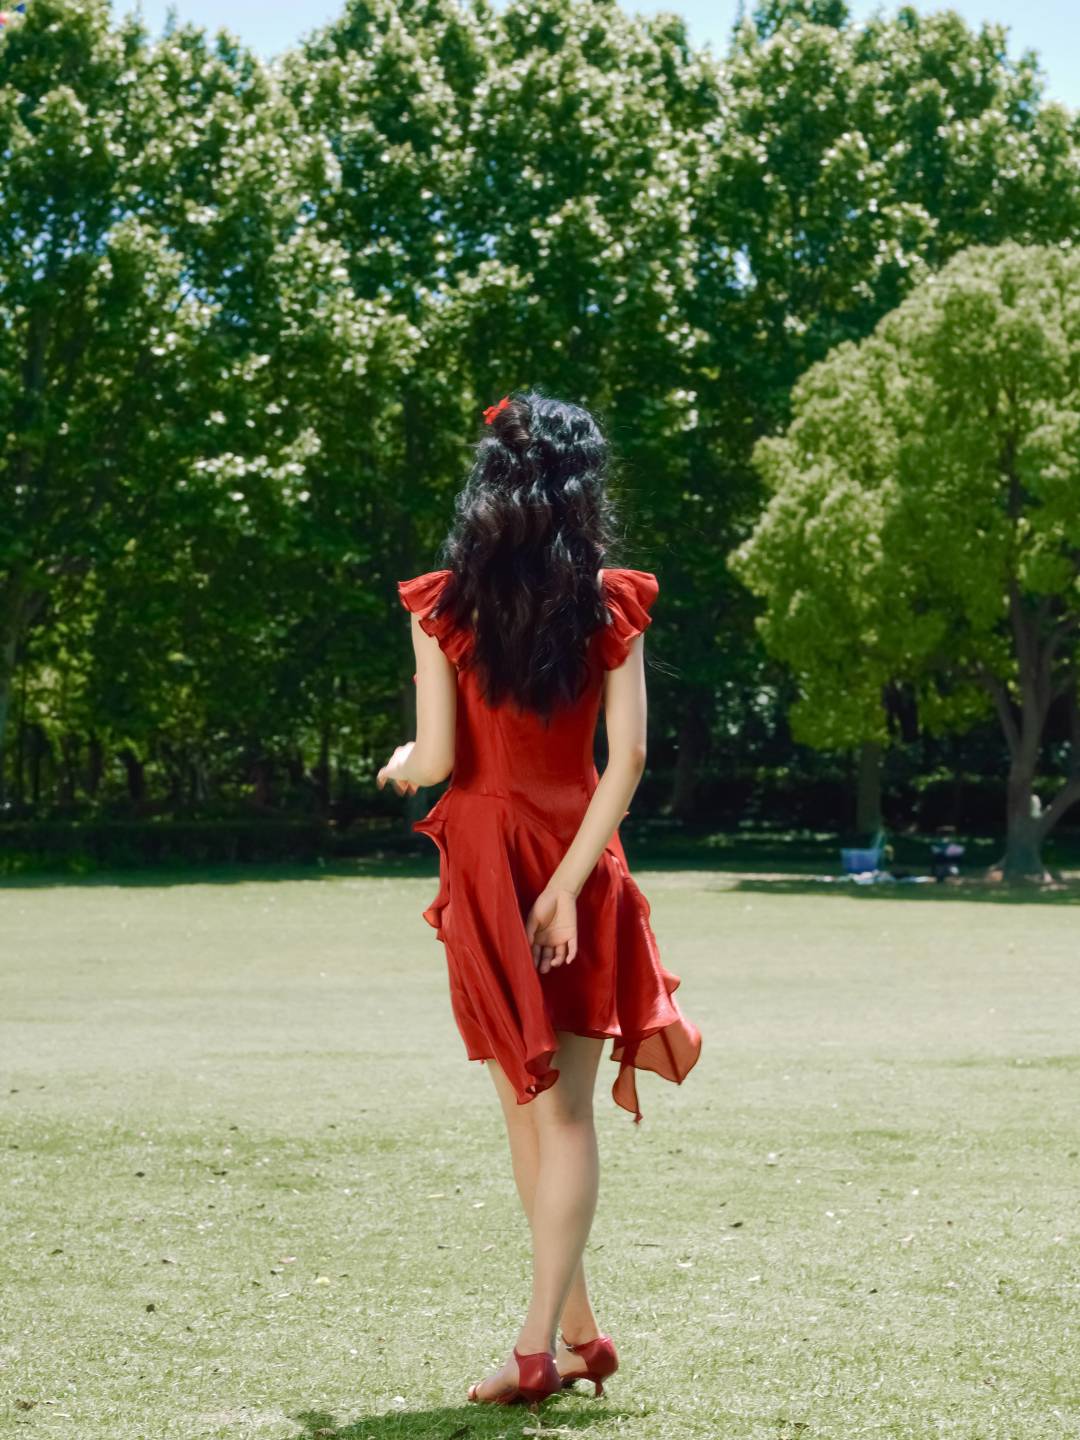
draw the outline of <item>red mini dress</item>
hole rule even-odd
[[[589,637],[589,682],[576,704],[557,711],[546,729],[541,718],[509,701],[493,708],[483,699],[469,657],[472,632],[436,609],[450,570],[436,570],[397,583],[399,597],[458,669],[455,753],[451,782],[413,830],[430,836],[439,851],[439,891],[422,913],[445,947],[452,1010],[469,1059],[499,1061],[522,1105],[557,1081],[557,1030],[613,1040],[610,1058],[619,1065],[612,1098],[641,1121],[635,1071],[643,1068],[680,1084],[698,1059],[702,1037],[672,996],[681,981],[662,966],[647,899],[631,875],[616,831],[577,897],[578,949],[574,963],[538,972],[524,927],[527,914],[572,842],[599,778],[592,754],[605,670],[621,665],[633,639],[652,622],[648,612],[658,593],[657,579],[648,572],[622,568],[601,571],[609,622]]]

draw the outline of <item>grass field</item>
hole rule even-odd
[[[460,1440],[537,1433],[528,1412],[465,1405],[465,1387],[503,1357],[521,1313],[527,1285],[527,1250],[489,1076],[466,1061],[450,1017],[441,946],[418,913],[434,894],[433,865],[421,871],[245,872],[30,883],[0,887],[0,1041],[3,1063],[0,1429],[15,1436],[126,1440],[259,1435],[267,1440]],[[1080,912],[1071,893],[1017,901],[926,887],[884,892],[774,884],[729,872],[636,869],[668,966],[683,976],[682,1005],[704,1030],[702,1062],[681,1089],[645,1075],[640,1128],[608,1098],[616,1067],[605,1057],[597,1100],[605,1177],[588,1259],[602,1323],[618,1341],[623,1363],[604,1400],[568,1393],[542,1409],[543,1433],[635,1440],[852,1440],[858,1436],[1024,1440],[1080,1435]]]

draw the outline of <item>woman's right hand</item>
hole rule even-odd
[[[546,974],[551,967],[572,963],[577,953],[577,927],[576,896],[572,890],[546,888],[535,901],[525,922],[526,934],[532,949],[534,963],[541,974]]]

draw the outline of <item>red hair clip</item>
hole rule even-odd
[[[498,403],[488,407],[483,411],[483,415],[485,423],[490,425],[498,414],[510,403],[510,395],[505,395]]]

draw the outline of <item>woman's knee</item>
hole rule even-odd
[[[591,1124],[593,1119],[593,1098],[602,1042],[598,1039],[557,1032],[560,1044],[552,1063],[559,1071],[559,1079],[536,1099],[548,1102],[537,1113],[537,1123],[578,1124]]]
[[[535,1099],[528,1108],[535,1111],[535,1121],[538,1127],[581,1125],[592,1125],[594,1116],[592,1089],[560,1076],[556,1082]]]
[[[507,1131],[512,1141],[524,1145],[535,1144],[536,1132],[536,1121],[533,1103],[521,1104],[516,1099],[504,1106],[504,1117]]]

